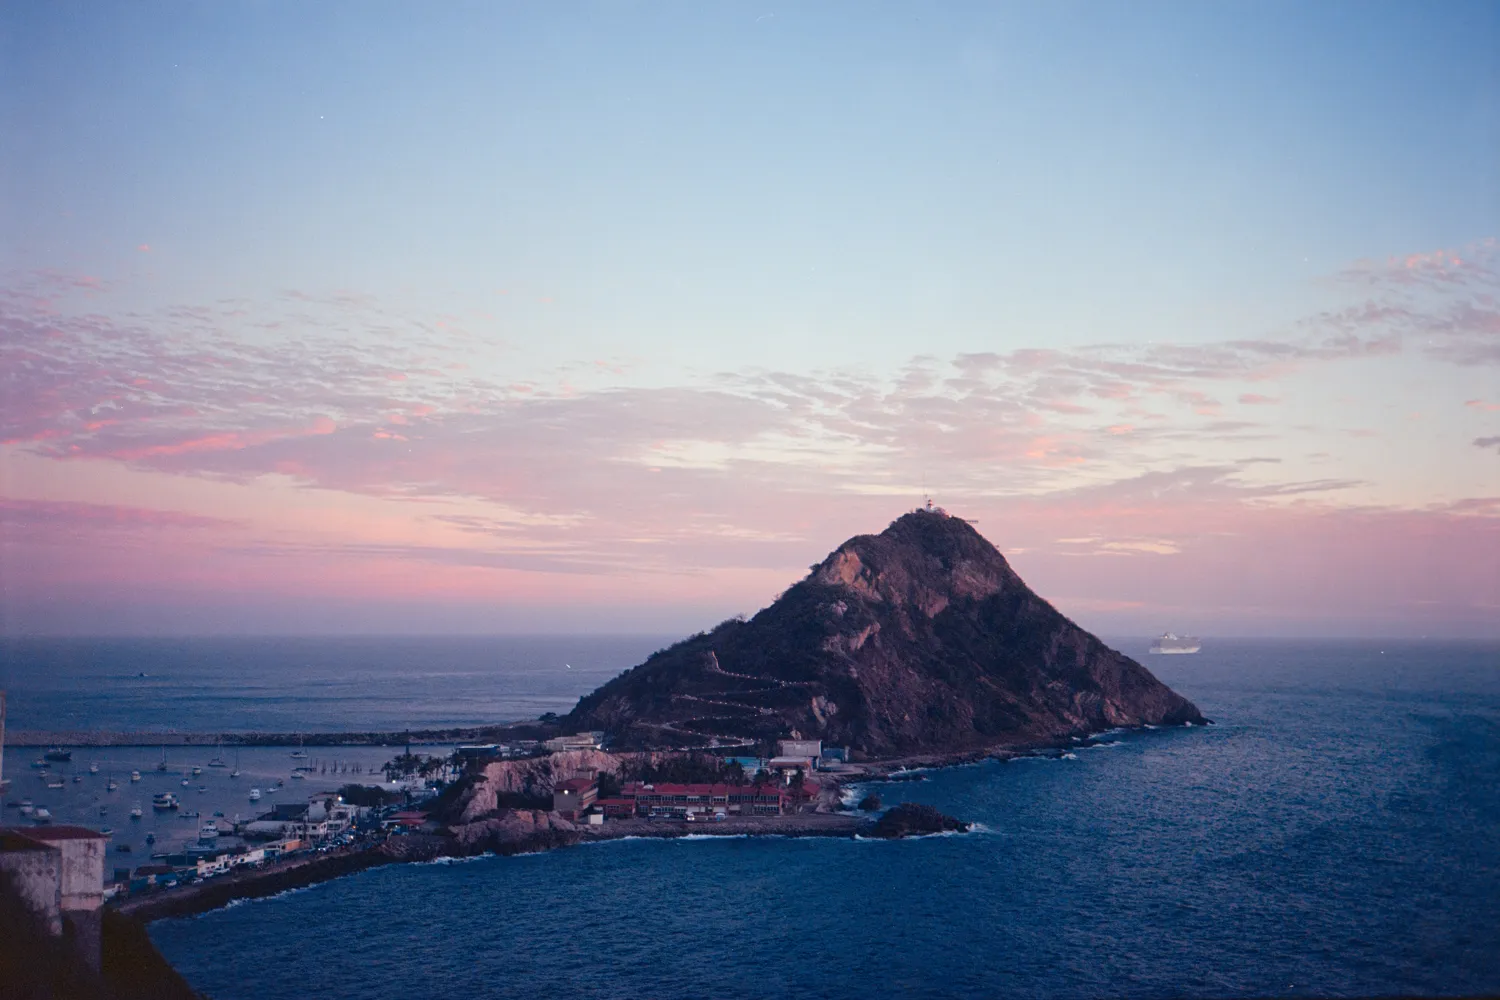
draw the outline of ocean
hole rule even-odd
[[[1500,992],[1500,643],[1221,641],[1209,640],[1197,656],[1147,657],[1144,639],[1116,642],[1215,720],[1215,726],[1109,733],[1099,746],[1066,754],[935,770],[924,781],[871,784],[887,802],[920,800],[980,825],[971,833],[897,842],[754,838],[611,842],[527,856],[390,867],[200,916],[152,924],[152,937],[191,983],[220,1000],[329,996],[638,997],[1108,997],[1477,994]],[[268,665],[291,695],[296,677]]]
[[[566,713],[588,691],[676,640],[670,637],[537,637],[349,638],[214,637],[113,639],[12,638],[0,641],[0,689],[9,689],[9,727],[14,730],[77,731],[298,732],[392,731],[472,725],[535,718],[547,711]]]

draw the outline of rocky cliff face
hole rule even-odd
[[[1027,587],[997,550],[967,522],[938,512],[918,511],[901,517],[880,534],[849,539],[776,601],[749,621],[732,620],[663,651],[579,701],[567,724],[610,730],[622,744],[704,743],[707,736],[769,738],[795,734],[851,747],[868,757],[963,750],[1048,740],[1119,726],[1203,722],[1197,708],[1154,678],[1144,667],[1082,630]]]

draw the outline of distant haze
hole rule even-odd
[[[1487,3],[1353,4],[872,4],[547,7],[6,4],[0,16],[0,630],[7,634],[692,632],[761,607],[851,534],[877,531],[925,495],[973,520],[1035,590],[1087,628],[1107,634],[1500,636],[1500,7]]]

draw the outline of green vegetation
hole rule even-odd
[[[357,806],[375,808],[397,804],[403,800],[403,796],[400,792],[392,791],[372,786],[353,784],[346,784],[338,789],[337,794],[346,802]]]

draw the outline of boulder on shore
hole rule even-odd
[[[874,825],[867,835],[885,839],[895,839],[954,831],[967,833],[971,824],[946,815],[931,806],[919,804],[901,803],[889,810]]]

